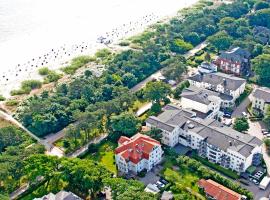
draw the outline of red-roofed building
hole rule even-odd
[[[242,196],[241,195],[218,183],[210,179],[206,180],[205,179],[201,179],[198,183],[200,188],[202,188],[204,191],[207,197],[207,198],[215,200],[241,200],[242,198]]]
[[[156,165],[161,162],[163,153],[160,142],[157,141],[148,136],[139,133],[130,138],[123,136],[122,135],[118,141],[118,148],[115,149],[115,158],[117,167],[120,172],[127,173],[132,172],[137,173],[145,169],[148,171],[152,169]]]

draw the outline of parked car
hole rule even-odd
[[[157,180],[156,184],[159,189],[166,187],[165,186],[162,182],[158,181]]]
[[[246,112],[242,112],[242,116],[245,117],[247,117],[247,113]]]
[[[269,133],[266,129],[262,129],[263,136],[264,135],[270,134]]]
[[[162,179],[161,177],[159,181],[165,185],[169,184],[168,183],[168,181],[163,178]]]
[[[255,179],[252,180],[252,181],[255,185],[259,185],[259,182]]]

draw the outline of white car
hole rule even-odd
[[[247,113],[246,112],[242,112],[242,116],[245,117],[247,117]]]

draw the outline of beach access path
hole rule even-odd
[[[156,79],[161,76],[161,71],[165,68],[161,69],[156,72],[145,79],[136,85],[134,87],[130,89],[132,93],[133,92],[136,92],[143,88],[147,83],[155,79]],[[205,48],[206,46],[207,48],[208,43],[205,41],[201,43],[195,47],[194,48],[183,55],[186,59],[191,58],[189,57],[196,55],[194,54],[201,50]]]

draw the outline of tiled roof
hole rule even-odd
[[[210,196],[215,198],[217,200],[239,200],[241,199],[241,195],[237,193],[210,179],[206,180],[205,179],[201,179],[198,184],[199,184],[200,187],[204,188],[205,193]]]
[[[143,159],[149,159],[149,155],[152,151],[155,146],[160,146],[160,142],[157,141],[148,136],[139,133],[134,136],[130,138],[124,137],[126,136],[121,136],[118,142],[120,145],[119,147],[115,149],[115,153],[121,155],[125,160],[130,161],[136,164],[142,160]]]

